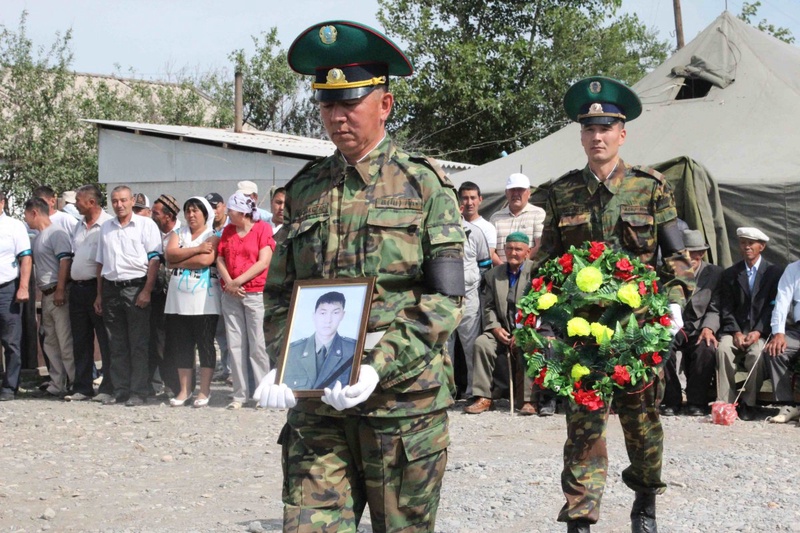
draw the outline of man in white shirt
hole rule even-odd
[[[72,394],[65,397],[65,401],[81,401],[91,399],[100,402],[110,399],[114,391],[110,371],[111,364],[108,337],[102,315],[96,314],[93,305],[97,295],[97,251],[102,225],[113,218],[102,207],[102,193],[96,185],[89,184],[81,187],[76,191],[75,206],[82,217],[71,237],[72,247],[74,254],[70,274],[72,281],[69,296],[69,312],[75,361],[75,377],[72,388]],[[104,375],[95,397],[93,386],[94,354],[95,338],[99,346]]]
[[[52,222],[49,215],[50,207],[42,198],[34,197],[24,203],[24,216],[29,227],[39,232],[32,244],[36,283],[41,293],[41,317],[40,330],[42,337],[43,350],[49,361],[50,383],[43,394],[60,398],[67,394],[67,382],[74,382],[75,368],[69,310],[67,305],[69,273],[73,254],[70,238],[65,230]]]
[[[5,214],[6,197],[4,192],[0,191],[0,235],[4,235],[0,240],[0,334],[5,362],[5,370],[0,391],[0,401],[13,401],[18,388],[21,365],[22,316],[21,302],[27,302],[29,298],[29,283],[32,264],[30,239],[23,223]]]
[[[771,317],[772,338],[767,344],[765,350],[769,356],[766,360],[766,368],[772,380],[774,398],[777,403],[783,404],[777,416],[771,417],[770,422],[785,423],[800,417],[800,412],[794,399],[792,383],[794,371],[800,349],[800,261],[796,261],[787,266],[778,283],[777,293]]]
[[[150,392],[148,362],[148,342],[150,334],[150,302],[162,252],[161,233],[153,220],[133,213],[133,196],[130,188],[123,184],[114,188],[111,195],[111,202],[116,216],[102,225],[96,259],[97,263],[98,293],[94,306],[97,313],[103,315],[109,339],[111,354],[111,375],[115,394],[103,404],[126,402],[127,407],[143,405]]]
[[[461,184],[458,190],[458,196],[461,208],[462,215],[464,219],[478,227],[484,233],[489,250],[490,258],[496,257],[497,237],[497,230],[493,224],[480,215],[479,210],[483,200],[479,186],[472,182],[468,181]]]
[[[529,259],[533,259],[541,244],[541,238],[544,227],[545,213],[544,209],[528,203],[530,196],[530,179],[522,173],[516,173],[509,176],[506,183],[506,196],[508,205],[492,215],[489,221],[497,228],[497,240],[494,254],[492,258],[494,266],[506,262],[504,247],[506,237],[515,232],[521,232],[529,236],[531,240],[530,255]]]
[[[272,194],[271,202],[272,218],[269,222],[271,224],[273,231],[274,236],[283,225],[284,223],[285,187],[278,187]]]
[[[32,196],[43,199],[48,205],[50,210],[49,216],[51,222],[61,227],[70,235],[77,224],[77,219],[66,213],[57,210],[57,198],[53,189],[45,184],[34,189]]]

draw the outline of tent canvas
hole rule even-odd
[[[628,135],[620,154],[626,162],[653,166],[667,173],[672,184],[678,186],[679,174],[698,171],[704,174],[701,186],[694,181],[695,199],[689,201],[704,203],[703,188],[709,192],[707,206],[695,205],[699,219],[692,226],[703,230],[710,242],[717,240],[718,257],[714,261],[725,266],[740,256],[737,250],[722,253],[726,234],[729,244],[736,245],[735,228],[746,225],[759,227],[772,238],[764,254],[771,260],[783,264],[800,259],[800,233],[794,231],[800,221],[800,161],[796,147],[800,142],[800,49],[761,32],[725,11],[698,36],[634,86],[644,103],[641,118],[627,124]],[[586,158],[579,141],[579,125],[571,124],[549,136],[508,156],[458,174],[454,179],[457,186],[465,181],[475,182],[482,188],[487,213],[502,206],[505,178],[512,172],[522,172],[529,176],[533,185],[539,187],[572,169],[584,167]],[[722,217],[713,192],[717,190],[721,201]]]

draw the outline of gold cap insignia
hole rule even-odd
[[[591,93],[596,94],[601,92],[602,88],[602,84],[598,81],[592,81],[589,86],[589,89]]]
[[[337,31],[335,27],[331,25],[327,25],[320,28],[319,33],[320,39],[322,43],[328,45],[332,44],[336,42],[337,36]]]
[[[326,78],[326,83],[329,85],[342,85],[348,83],[344,73],[341,69],[337,68],[333,68],[328,71]]]
[[[599,103],[592,103],[589,109],[589,114],[600,114],[604,112],[604,111],[601,104]]]

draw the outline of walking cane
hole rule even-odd
[[[770,334],[767,338],[763,348],[759,353],[755,362],[746,377],[741,388],[740,388],[734,402],[731,404],[720,401],[712,402],[712,422],[723,425],[731,425],[735,419],[736,410],[736,406],[743,392],[745,391],[748,381],[760,362],[764,352],[773,334]]]
[[[515,401],[514,392],[514,369],[512,365],[512,351],[513,349],[509,346],[507,350],[507,357],[509,373],[509,386],[510,408],[510,413],[512,417],[515,415],[514,406]]]

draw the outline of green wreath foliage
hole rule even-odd
[[[667,355],[672,340],[669,304],[666,295],[659,292],[659,278],[654,270],[632,255],[601,242],[586,242],[580,248],[573,246],[563,255],[544,264],[532,281],[530,290],[517,305],[518,309],[514,334],[516,345],[523,350],[527,363],[527,372],[539,386],[550,390],[592,410],[600,409],[609,403],[616,389],[636,390],[650,385]]]

